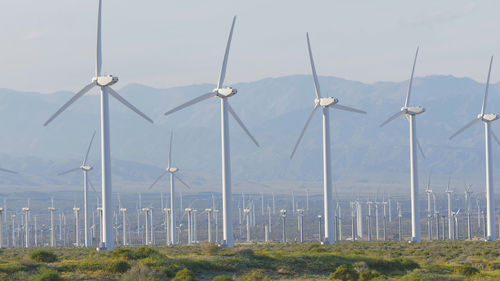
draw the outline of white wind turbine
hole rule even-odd
[[[453,191],[451,190],[450,189],[450,182],[451,178],[449,178],[448,184],[445,192],[447,195],[447,201],[448,209],[447,213],[448,217],[448,239],[451,240],[452,240],[452,197],[451,199]]]
[[[412,233],[411,242],[421,242],[420,225],[420,220],[419,207],[417,202],[418,198],[418,180],[417,157],[417,145],[423,156],[422,149],[416,135],[416,115],[423,113],[425,109],[419,106],[411,107],[409,105],[415,66],[418,54],[419,48],[417,47],[410,79],[406,98],[404,106],[400,110],[400,111],[393,115],[380,125],[381,128],[388,123],[402,115],[405,115],[409,121],[410,133],[410,177],[411,199],[411,213]]]
[[[45,122],[43,126],[46,126],[73,103],[95,87],[100,87],[101,115],[101,140],[102,174],[102,188],[103,232],[101,249],[114,250],[112,220],[112,192],[111,169],[110,142],[109,105],[109,94],[124,105],[135,112],[148,121],[153,123],[152,120],[123,98],[114,90],[110,87],[118,82],[118,77],[110,75],[101,75],[102,59],[101,36],[101,20],[102,0],[99,0],[97,34],[97,51],[96,76],[92,78],[92,82],[86,86],[76,94]]]
[[[222,184],[223,218],[223,244],[230,247],[234,246],[232,219],[232,202],[231,179],[230,151],[229,132],[229,126],[228,111],[239,125],[258,147],[259,145],[255,138],[251,135],[249,131],[235,112],[229,103],[228,98],[236,94],[237,90],[230,87],[224,87],[224,82],[231,41],[236,18],[236,15],[233,19],[232,24],[227,43],[223,62],[217,86],[212,92],[204,94],[177,107],[176,107],[165,113],[165,115],[168,115],[195,104],[210,98],[215,97],[220,98],[221,106],[221,124],[222,146]]]
[[[84,194],[84,247],[88,247],[89,246],[88,239],[88,210],[87,206],[88,186],[88,172],[92,170],[94,168],[93,167],[87,164],[87,162],[91,147],[96,133],[94,132],[88,146],[88,148],[84,158],[81,166],[64,172],[58,174],[59,176],[74,172],[80,170],[83,172],[83,176],[84,184],[83,188]]]
[[[500,117],[495,114],[485,114],[488,92],[491,71],[493,59],[492,55],[490,62],[486,87],[482,105],[481,112],[476,118],[460,129],[449,138],[450,140],[468,128],[481,121],[484,123],[485,135],[486,181],[487,217],[487,241],[496,241],[495,216],[495,203],[494,196],[493,173],[493,167],[491,161],[492,157],[491,152],[491,142],[490,133],[500,146],[500,142],[492,130],[490,132],[490,123],[498,119]]]
[[[170,173],[170,186],[171,188],[170,193],[171,197],[170,204],[170,228],[169,226],[170,234],[170,239],[171,239],[170,243],[174,245],[178,243],[177,241],[176,228],[175,230],[176,224],[176,216],[175,199],[174,201],[175,195],[175,188],[174,179],[178,180],[190,190],[190,186],[186,183],[178,176],[175,174],[180,170],[176,167],[172,166],[172,149],[173,133],[171,133],[170,142],[168,163],[168,167],[166,169],[153,183],[149,188],[150,189],[167,174]]]
[[[329,97],[322,97],[312,54],[308,33],[306,33],[307,44],[309,56],[314,82],[316,97],[314,101],[315,105],[295,145],[290,157],[292,159],[301,140],[313,117],[320,107],[322,108],[323,126],[323,151],[324,201],[324,217],[325,239],[325,243],[329,244],[334,243],[334,233],[332,220],[334,217],[334,208],[332,200],[332,184],[330,175],[331,171],[331,150],[329,108],[365,114],[364,111],[345,106],[338,104],[339,100],[337,98]]]
[[[428,236],[429,240],[432,240],[433,233],[432,232],[432,216],[433,218],[432,207],[431,198],[433,194],[433,192],[430,188],[431,179],[432,171],[432,167],[431,170],[430,169],[428,180],[425,192],[426,192],[427,196],[427,220],[428,232]]]

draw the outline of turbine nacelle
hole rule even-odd
[[[82,169],[84,171],[88,172],[94,169],[93,168],[93,167],[89,165],[83,165],[79,168]]]
[[[167,171],[171,173],[175,173],[179,171],[179,169],[175,167],[170,167],[166,169]]]
[[[227,88],[217,88],[213,90],[214,94],[215,92],[217,96],[221,98],[225,98],[230,97],[236,94],[237,92],[237,90],[230,87],[225,87]]]
[[[421,107],[402,107],[401,110],[403,112],[406,114],[415,115],[420,114],[424,112],[425,112],[425,108]]]
[[[478,116],[478,120],[479,119],[486,122],[491,122],[496,120],[499,119],[499,116],[495,114],[479,114]]]
[[[94,77],[92,81],[95,82],[98,86],[102,86],[102,87],[106,86],[110,86],[115,84],[119,81],[118,77],[117,77],[110,75],[105,75],[107,76],[102,76]]]
[[[325,98],[316,98],[315,100],[315,104],[318,105],[318,104],[323,107],[325,108],[336,104],[340,101],[339,100],[335,98],[331,97],[327,97]]]

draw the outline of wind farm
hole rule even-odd
[[[18,30],[26,25],[25,14],[15,2],[6,7],[18,7],[0,23],[16,14],[24,20],[3,35],[10,40],[0,55],[7,70],[0,70],[0,129],[0,280],[495,280],[500,277],[500,221],[494,179],[500,168],[494,160],[500,157],[493,110],[500,101],[500,87],[494,57],[498,47],[470,18],[486,25],[486,15],[499,4],[436,4],[437,9],[453,13],[440,19],[415,12],[429,7],[419,3],[398,22],[389,17],[380,22],[370,14],[356,15],[357,22],[345,17],[354,12],[352,4],[337,4],[347,12],[341,14],[333,3],[322,3],[317,15],[327,16],[330,9],[339,17],[333,22],[320,23],[311,17],[309,6],[288,2],[290,16],[274,3],[255,2],[268,5],[258,19],[252,9],[236,2],[224,8],[178,3],[166,10],[163,3],[149,3],[147,17],[139,4],[106,0],[74,3],[74,7],[57,0],[65,14],[58,18],[37,3],[39,20],[27,35]],[[444,42],[457,31],[477,40]],[[401,7],[394,6],[378,13],[401,12]],[[76,92],[67,91],[79,83],[85,85]],[[122,78],[109,74],[112,66]],[[17,81],[17,73],[31,78]],[[461,21],[467,21],[472,28],[464,29]],[[367,4],[374,12],[381,8]],[[484,70],[489,57],[487,76]]]

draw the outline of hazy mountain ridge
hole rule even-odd
[[[174,164],[180,167],[188,181],[193,181],[195,188],[211,186],[220,178],[220,112],[218,100],[214,98],[167,117],[163,113],[189,99],[212,90],[214,85],[205,84],[165,89],[157,89],[131,83],[118,91],[127,99],[156,121],[154,125],[149,124],[113,99],[111,103],[112,155],[114,159],[113,180],[124,184],[147,186],[167,165],[169,131],[174,130]],[[247,181],[265,182],[278,181],[320,181],[322,177],[320,113],[315,117],[294,158],[290,161],[289,156],[297,137],[314,105],[314,88],[310,75],[296,75],[233,85],[239,92],[229,101],[261,144],[260,148],[255,147],[231,119],[231,143],[232,169],[235,183]],[[63,178],[54,176],[59,172],[79,165],[93,131],[99,128],[99,100],[97,94],[84,96],[46,128],[42,126],[46,119],[73,95],[68,92],[45,94],[20,92],[0,88],[0,154],[0,167],[24,171],[22,175],[1,175],[0,180],[3,184],[35,185],[73,185],[81,183],[81,174],[76,173]],[[319,77],[323,95],[337,97],[342,104],[366,110],[369,114],[361,115],[335,110],[332,115],[333,172],[341,187],[358,183],[406,183],[408,175],[408,124],[402,117],[380,130],[379,124],[403,106],[408,82],[380,82],[368,84],[331,77]],[[483,132],[479,125],[450,142],[448,136],[479,114],[485,85],[466,78],[458,78],[451,76],[430,76],[415,79],[410,104],[424,106],[427,112],[417,117],[418,134],[427,156],[421,163],[420,175],[422,180],[426,179],[429,165],[436,165],[434,172],[441,183],[452,172],[457,181],[482,182],[484,161],[484,143]],[[491,86],[487,112],[500,111],[499,83]],[[99,176],[99,138],[97,137],[90,159],[96,168],[93,172],[97,183]],[[493,150],[495,160],[500,156],[496,143]],[[494,171],[500,171],[498,164]]]

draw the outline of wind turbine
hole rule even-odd
[[[393,115],[381,124],[380,127],[384,126],[388,123],[402,115],[405,115],[409,121],[410,133],[410,177],[411,199],[411,213],[412,233],[411,242],[421,242],[420,227],[420,220],[419,207],[416,201],[418,200],[418,180],[417,157],[417,151],[416,153],[417,145],[423,156],[423,152],[420,144],[417,138],[416,131],[416,115],[423,113],[426,110],[421,106],[409,107],[413,79],[416,61],[418,56],[419,48],[417,47],[410,79],[406,98],[404,106],[400,110],[400,111]]]
[[[234,246],[233,230],[232,223],[232,204],[231,177],[229,130],[229,123],[228,114],[229,112],[239,125],[257,146],[259,145],[255,138],[251,134],[228,102],[228,98],[236,94],[237,90],[230,87],[224,87],[224,82],[231,41],[236,18],[236,15],[233,19],[232,24],[227,43],[223,62],[217,86],[212,92],[204,94],[177,107],[176,107],[165,113],[165,115],[168,115],[195,104],[213,97],[217,97],[220,98],[221,108],[221,124],[222,146],[222,179],[223,223],[223,245],[230,247]]]
[[[51,247],[55,247],[55,238],[54,219],[54,211],[56,210],[54,206],[53,198],[51,198],[51,207],[47,208],[50,212],[50,245]]]
[[[301,140],[313,117],[320,107],[322,108],[323,126],[323,151],[324,201],[324,216],[325,238],[325,243],[330,244],[334,243],[334,236],[332,220],[334,217],[334,209],[332,199],[332,184],[330,175],[331,171],[331,155],[330,126],[329,109],[336,109],[365,114],[367,112],[360,110],[338,104],[339,100],[337,98],[329,97],[322,98],[311,49],[308,33],[306,33],[307,44],[309,56],[315,88],[316,96],[314,101],[315,105],[295,145],[290,157],[292,159]]]
[[[174,201],[175,188],[174,179],[178,180],[190,190],[190,186],[186,183],[179,177],[175,174],[180,170],[176,167],[172,166],[172,149],[173,133],[171,133],[170,142],[169,155],[168,162],[168,166],[165,171],[157,178],[149,188],[150,189],[167,174],[170,173],[170,186],[171,188],[170,193],[171,197],[170,204],[170,222],[173,227],[170,227],[170,233],[171,241],[170,241],[173,245],[177,244],[177,237],[175,228],[176,224],[175,199]]]
[[[87,205],[88,187],[88,172],[92,170],[94,168],[93,167],[87,164],[87,162],[90,151],[96,132],[94,132],[88,146],[88,148],[84,158],[81,166],[64,172],[58,174],[59,176],[74,172],[80,170],[83,172],[83,176],[84,184],[83,188],[84,190],[84,246],[87,247],[89,246],[88,239],[88,209]]]
[[[148,121],[153,123],[153,121],[126,100],[110,87],[118,82],[118,77],[110,75],[101,75],[102,59],[101,36],[101,20],[102,0],[99,0],[97,32],[97,52],[96,73],[91,82],[76,94],[45,122],[44,127],[50,123],[60,114],[76,101],[90,91],[94,87],[100,87],[101,115],[101,137],[102,171],[102,197],[103,219],[103,237],[101,249],[114,250],[112,219],[112,192],[111,169],[110,140],[109,103],[109,94],[130,109]]]
[[[454,191],[450,190],[450,177],[448,183],[445,193],[447,193],[448,212],[448,239],[451,240],[452,240],[452,202],[451,197],[453,192]]]
[[[3,248],[3,217],[4,213],[3,215],[4,208],[2,208],[4,207],[0,208],[0,248]]]
[[[427,219],[428,233],[428,237],[430,241],[431,241],[433,237],[432,232],[432,218],[433,214],[432,213],[432,209],[431,196],[433,195],[433,191],[430,188],[431,179],[432,171],[432,167],[431,170],[430,169],[428,180],[425,192],[426,192],[427,196]]]
[[[491,162],[492,158],[491,151],[491,142],[490,133],[498,144],[500,145],[500,142],[493,131],[490,132],[490,123],[498,119],[500,117],[495,114],[485,114],[491,70],[493,59],[492,55],[490,62],[486,87],[481,110],[480,114],[473,120],[460,129],[449,138],[450,140],[470,127],[477,123],[482,121],[484,123],[485,135],[486,182],[487,216],[487,241],[496,241],[495,216],[495,203],[494,196],[493,173],[492,171],[493,167]]]
[[[470,240],[472,239],[472,235],[471,216],[471,193],[472,195],[471,185],[466,185],[465,188],[465,208],[467,219],[467,230],[468,240]]]

